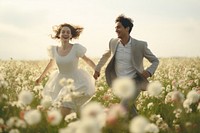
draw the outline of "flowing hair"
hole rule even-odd
[[[55,33],[55,35],[54,36],[50,36],[54,39],[60,39],[59,34],[60,36],[61,29],[64,27],[68,27],[71,31],[72,37],[69,39],[77,39],[80,35],[84,28],[79,26],[76,26],[66,23],[62,24],[58,25],[60,26],[53,26],[53,30]]]

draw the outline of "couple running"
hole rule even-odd
[[[129,77],[133,79],[136,83],[137,93],[132,97],[128,99],[122,99],[121,102],[122,106],[130,113],[132,117],[136,116],[137,112],[134,103],[141,90],[145,88],[146,83],[148,82],[147,78],[152,76],[157,68],[159,63],[158,59],[151,51],[148,47],[146,42],[137,40],[130,36],[133,26],[133,21],[129,18],[123,15],[121,15],[116,18],[115,23],[115,30],[117,34],[117,38],[111,39],[109,43],[109,50],[104,53],[97,64],[97,65],[90,59],[85,55],[86,52],[86,48],[80,44],[71,44],[70,40],[78,38],[83,29],[83,28],[78,26],[74,26],[70,24],[65,23],[58,26],[54,29],[55,35],[51,38],[60,40],[60,46],[51,46],[48,50],[50,60],[40,77],[36,80],[36,84],[39,84],[48,72],[53,66],[55,64],[57,65],[58,69],[51,74],[44,88],[43,92],[43,96],[50,96],[53,101],[60,100],[68,93],[75,92],[80,93],[80,95],[72,99],[72,101],[63,101],[61,107],[61,111],[63,115],[67,115],[73,111],[77,112],[83,104],[91,98],[95,92],[95,81],[100,75],[101,68],[105,65],[109,58],[110,59],[105,71],[106,81],[110,88],[112,84],[112,81],[118,77]],[[94,69],[94,73],[93,78],[90,74],[83,70],[78,68],[79,58],[82,58],[88,65]],[[72,81],[74,86],[75,87],[65,87],[60,83],[64,78],[69,85]],[[151,64],[144,70],[143,63],[143,58],[146,58]]]

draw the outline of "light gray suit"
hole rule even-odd
[[[146,42],[137,40],[131,37],[132,58],[132,64],[136,71],[136,77],[133,77],[136,82],[136,86],[137,90],[136,91],[131,98],[127,99],[123,99],[121,100],[121,104],[130,112],[129,114],[129,118],[133,119],[132,118],[137,115],[137,112],[134,103],[139,94],[141,90],[145,90],[148,83],[148,80],[142,76],[141,72],[142,73],[144,69],[143,63],[143,59],[145,58],[152,64],[145,70],[149,72],[151,76],[153,75],[158,66],[159,62],[158,58],[148,49],[147,44]],[[115,70],[115,56],[116,50],[119,44],[120,43],[118,38],[114,38],[116,39],[111,39],[109,43],[109,50],[105,53],[103,55],[96,67],[95,70],[99,72],[100,72],[102,67],[103,67],[110,57],[112,57],[111,58],[106,68],[105,73],[107,83],[111,88],[112,82],[117,76]]]
[[[123,99],[121,100],[121,104],[130,112],[129,114],[129,118],[132,118],[137,115],[137,112],[134,103],[139,94],[141,90],[145,90],[148,83],[148,80],[142,76],[141,72],[142,73],[144,69],[143,64],[143,59],[145,58],[152,64],[145,70],[149,72],[151,76],[153,75],[158,66],[159,62],[158,58],[148,49],[147,44],[146,42],[137,40],[131,37],[132,58],[132,64],[136,71],[136,77],[133,77],[136,82],[136,86],[137,90],[136,91],[131,98],[127,99]],[[100,72],[102,67],[103,67],[110,57],[111,57],[111,59],[106,68],[105,73],[107,83],[110,87],[112,85],[112,81],[117,77],[115,70],[115,56],[116,50],[119,44],[120,43],[118,38],[114,38],[116,39],[111,39],[109,43],[109,50],[105,53],[103,55],[96,67],[96,71]]]
[[[146,69],[151,75],[151,76],[153,75],[158,66],[159,62],[158,58],[148,49],[147,44],[146,42],[137,40],[133,38],[131,38],[132,56],[132,62],[133,66],[136,70],[138,74],[142,73],[143,69],[144,71],[143,62],[143,58],[145,58],[152,64]],[[112,82],[112,80],[116,78],[116,74],[114,64],[115,66],[115,54],[117,47],[119,43],[119,39],[117,38],[113,39],[111,39],[109,43],[109,50],[105,53],[103,55],[96,67],[96,71],[100,72],[101,69],[110,57],[111,57],[111,59],[106,68],[105,74],[106,76],[106,80],[109,86],[111,86]]]

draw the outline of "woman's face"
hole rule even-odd
[[[70,40],[72,36],[71,31],[69,27],[65,26],[64,28],[63,26],[60,32],[60,37],[61,41],[69,41]]]

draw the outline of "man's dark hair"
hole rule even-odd
[[[131,32],[132,28],[134,25],[133,24],[133,20],[132,19],[127,17],[122,14],[123,15],[118,16],[115,21],[115,23],[120,22],[124,27],[125,28],[129,27],[130,29],[129,30],[129,34]]]

